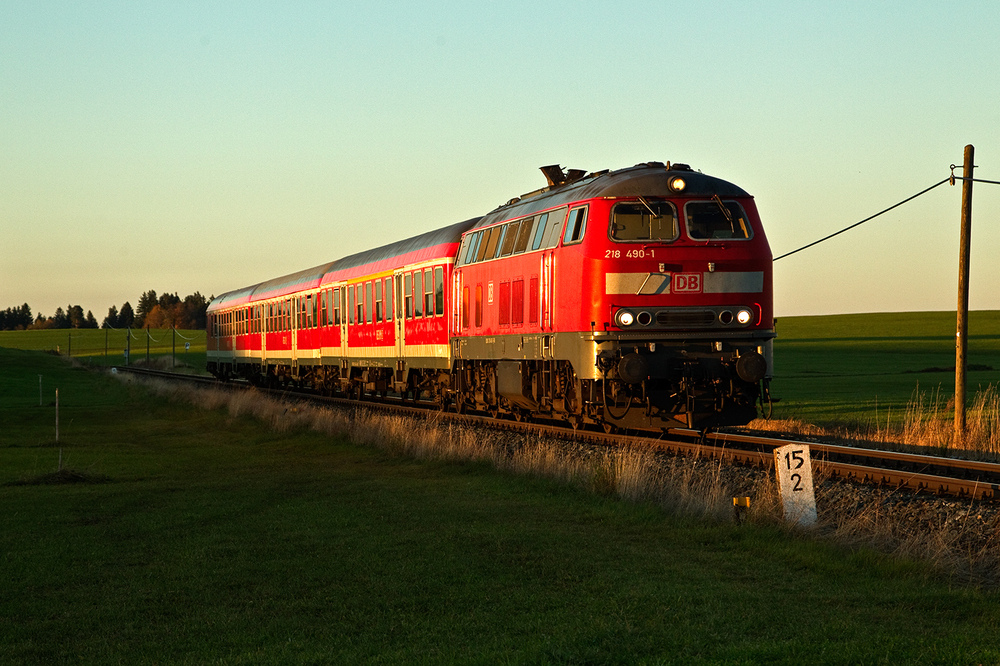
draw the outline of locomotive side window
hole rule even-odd
[[[670,202],[647,201],[643,200],[636,203],[622,203],[615,205],[612,214],[609,234],[614,241],[673,241],[678,237],[679,232],[675,210]]]
[[[483,241],[479,256],[479,261],[488,260],[495,257],[497,248],[502,230],[502,226],[496,226],[487,230],[489,236]]]
[[[504,257],[509,256],[513,253],[515,243],[517,239],[518,233],[521,223],[521,221],[515,221],[506,225],[506,231],[504,236],[500,253],[500,256]]]
[[[569,221],[567,225],[564,240],[564,244],[570,244],[582,241],[585,232],[587,212],[587,207],[582,207],[571,210],[569,216]]]
[[[691,239],[698,240],[727,239],[746,240],[752,238],[752,230],[749,224],[746,214],[738,203],[731,201],[724,202],[717,198],[707,202],[690,202],[685,205],[685,214],[688,234]]]
[[[474,236],[470,245],[466,259],[466,263],[472,263],[477,261],[479,247],[483,236],[484,231],[478,231]]]
[[[559,241],[563,225],[566,218],[566,207],[549,213],[548,227],[542,245],[543,250],[555,247]]]
[[[539,217],[537,225],[532,242],[531,249],[536,251],[541,245],[544,233],[546,229],[549,216],[546,212]]]
[[[521,221],[519,230],[514,248],[514,254],[518,254],[526,251],[528,245],[531,240],[533,231],[533,225],[535,218],[527,218]]]
[[[481,236],[477,243],[477,247],[475,261],[479,262],[483,261],[487,252],[490,237],[493,235],[494,229],[486,229],[481,232]]]

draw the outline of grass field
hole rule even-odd
[[[116,365],[126,365],[125,350],[129,350],[129,360],[133,363],[155,358],[161,358],[180,366],[204,369],[206,357],[206,333],[202,330],[160,330],[62,329],[48,329],[25,331],[0,331],[0,347],[53,352],[71,356],[83,363],[108,367]]]
[[[943,407],[954,395],[955,337],[955,314],[947,312],[895,313],[780,318],[777,325],[778,338],[775,344],[775,378],[771,390],[782,401],[775,405],[774,418],[796,419],[820,424],[865,424],[902,419],[907,404],[918,389],[930,398],[939,389]],[[968,392],[972,397],[979,388],[1000,384],[1000,311],[970,312]]]
[[[46,354],[0,349],[0,555],[6,580],[0,590],[0,663],[684,663],[999,663],[1000,596],[940,581],[928,568],[859,550],[849,551],[770,526],[675,518],[650,505],[628,503],[549,480],[498,473],[483,464],[412,460],[306,430],[275,431],[254,418],[177,403]],[[60,388],[61,440],[55,445],[53,391]],[[38,405],[38,375],[44,378],[43,406]]]

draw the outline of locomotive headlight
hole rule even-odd
[[[742,309],[737,312],[736,318],[739,324],[744,325],[748,324],[752,319],[752,314],[750,310],[746,309]]]
[[[632,312],[628,310],[622,309],[615,314],[615,320],[617,325],[622,328],[630,327],[635,322],[635,318]]]
[[[683,178],[679,177],[673,177],[668,182],[668,187],[673,191],[678,193],[683,191],[686,187],[686,183]]]

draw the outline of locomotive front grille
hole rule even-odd
[[[706,309],[689,310],[675,309],[669,310],[661,310],[656,312],[655,319],[657,325],[672,328],[711,327],[717,323],[717,314],[714,310]]]

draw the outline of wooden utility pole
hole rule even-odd
[[[964,437],[966,426],[966,358],[968,343],[969,271],[972,215],[972,202],[974,147],[970,144],[965,147],[964,154],[959,264],[956,346],[955,406],[955,418],[953,444],[959,447]]]

